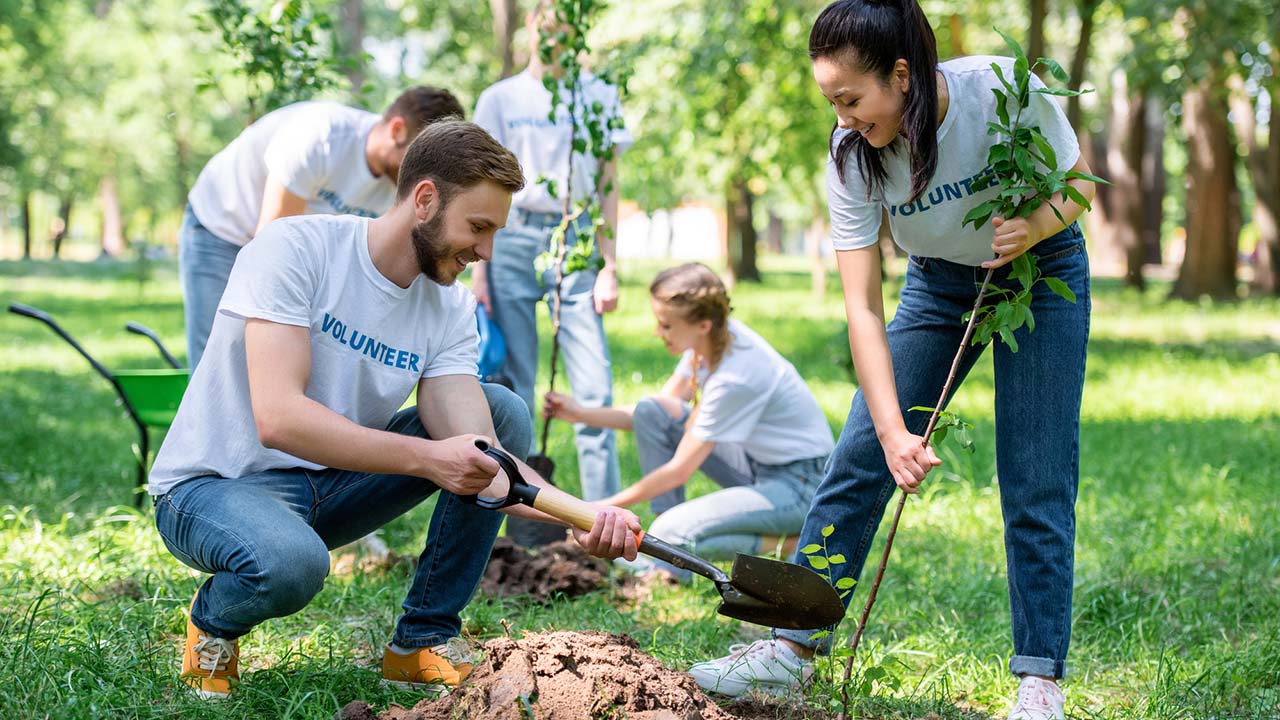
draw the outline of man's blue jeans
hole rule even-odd
[[[492,261],[487,263],[488,283],[493,311],[492,318],[504,334],[507,350],[504,368],[516,393],[527,402],[531,416],[537,406],[535,388],[539,358],[536,313],[537,305],[545,299],[549,306],[556,282],[553,267],[539,276],[535,270],[535,258],[547,250],[551,233],[560,220],[559,214],[529,213],[513,208],[506,227],[496,234]],[[567,275],[562,283],[560,343],[562,365],[575,398],[586,407],[600,407],[612,404],[612,377],[611,362],[601,317],[595,310],[593,292],[597,274],[593,269]],[[616,494],[620,486],[615,434],[612,430],[574,424],[583,499],[590,501]],[[572,231],[566,242],[574,242]]]
[[[1090,312],[1089,272],[1083,237],[1076,224],[1032,248],[1042,274],[1063,280],[1077,296],[1075,305],[1056,296],[1042,282],[1036,286],[1032,306],[1036,330],[1017,330],[1018,353],[1001,342],[994,346],[996,454],[1005,533],[1014,651],[1008,666],[1013,673],[1064,678],[1071,627],[1075,523],[1079,457],[1079,414],[1083,387]],[[985,270],[937,259],[911,257],[899,307],[887,330],[900,404],[909,431],[922,434],[930,414],[906,408],[936,404],[964,330],[962,316],[970,310]],[[821,528],[833,524],[837,530],[827,541],[828,552],[849,558],[838,577],[859,577],[887,503],[895,491],[864,397],[859,390],[800,536],[800,546],[822,541]],[[809,641],[809,631],[775,631],[775,635],[821,651],[828,642]],[[985,348],[971,345],[961,361],[958,379],[963,379]],[[996,271],[993,282],[1004,288],[1020,287],[1005,267]]]
[[[228,281],[230,273],[241,247],[216,236],[201,224],[188,203],[185,209],[179,233],[179,266],[183,297],[185,330],[188,354],[187,366],[192,372],[197,366],[208,340],[219,303]]]
[[[191,611],[194,625],[223,639],[240,637],[265,620],[302,610],[321,589],[329,569],[329,550],[356,540],[410,510],[440,489],[434,483],[418,477],[361,473],[332,469],[315,471],[295,468],[268,471],[240,478],[200,477],[184,481],[156,500],[156,525],[168,549],[183,563],[212,575],[199,590]],[[426,541],[392,641],[405,648],[433,646],[460,635],[460,614],[478,587],[504,515],[462,502],[454,494],[442,491],[432,516]],[[484,388],[500,444],[517,457],[526,457],[533,433],[524,402],[504,387],[486,384]],[[414,407],[398,412],[386,430],[421,437],[427,436]]]

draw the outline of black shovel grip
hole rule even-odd
[[[489,498],[478,495],[458,496],[462,501],[488,509],[496,510],[523,503],[531,508],[540,488],[531,485],[524,479],[517,464],[512,456],[482,439],[475,439],[475,445],[481,452],[497,461],[509,480],[509,490],[506,498]]]

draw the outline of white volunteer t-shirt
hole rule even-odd
[[[560,212],[563,208],[563,200],[552,197],[545,186],[537,182],[542,175],[553,178],[558,192],[563,196],[566,186],[566,168],[571,146],[571,129],[568,106],[560,105],[554,125],[550,120],[551,93],[527,70],[496,83],[483,91],[477,101],[473,120],[516,155],[525,172],[526,186],[513,196],[512,207],[534,212]],[[582,75],[580,99],[577,115],[581,124],[585,108],[597,102],[607,111],[606,117],[620,117],[621,110],[616,89],[588,72]],[[597,165],[590,153],[573,153],[573,200],[578,201],[586,197],[593,181]],[[632,136],[625,127],[612,131],[611,137],[619,154],[632,144]],[[561,91],[566,104],[568,92]],[[585,137],[585,129],[580,129],[580,137]]]
[[[383,430],[422,378],[476,373],[478,345],[474,297],[462,283],[444,287],[419,274],[409,288],[401,288],[382,275],[371,262],[367,237],[368,219],[350,216],[297,216],[274,221],[239,254],[223,296],[204,357],[194,373],[154,465],[148,490],[159,496],[184,479],[206,475],[234,478],[269,469],[301,467],[319,470],[320,466],[260,444],[250,401],[244,339],[246,317],[310,328],[311,368],[305,395],[362,426]]]
[[[992,88],[1003,88],[990,64],[998,62],[1007,79],[1013,79],[1013,59],[1004,57],[974,56],[947,61],[938,65],[947,83],[950,99],[946,115],[937,133],[938,165],[926,192],[913,202],[909,201],[912,180],[907,139],[899,137],[882,152],[887,175],[882,191],[869,194],[854,153],[850,153],[843,183],[839,180],[834,159],[828,156],[827,185],[833,243],[836,250],[850,250],[873,245],[877,240],[882,208],[887,209],[895,241],[912,255],[940,258],[972,267],[992,258],[992,230],[989,224],[978,231],[961,223],[971,209],[997,195],[998,189],[992,184],[980,188],[975,181],[987,166],[988,151],[997,138],[987,134],[987,122],[999,122]],[[1022,116],[1022,126],[1038,126],[1056,153],[1058,170],[1070,170],[1080,156],[1077,138],[1063,111],[1051,96],[1033,92]],[[1030,79],[1032,89],[1045,87],[1034,74]]]
[[[728,326],[733,339],[715,371],[709,375],[705,366],[698,368],[701,399],[691,433],[702,441],[739,444],[749,457],[760,463],[773,465],[826,456],[834,450],[834,440],[824,414],[813,395],[792,364],[783,357],[762,337],[739,321],[730,319]],[[691,377],[693,352],[687,350],[677,367],[676,374],[682,377]]]
[[[373,218],[385,213],[394,202],[396,184],[387,177],[373,177],[365,155],[365,142],[380,116],[333,102],[300,102],[273,111],[251,125],[206,164],[188,197],[197,220],[216,236],[239,246],[248,243],[257,227],[268,174],[274,174],[291,193],[306,200],[306,214],[350,214]]]

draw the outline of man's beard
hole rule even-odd
[[[411,230],[412,243],[421,272],[439,285],[452,285],[457,280],[457,273],[447,279],[442,275],[441,266],[450,254],[450,249],[443,237],[442,231],[445,207],[441,207],[431,220],[415,223]]]

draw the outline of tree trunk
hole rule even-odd
[[[768,222],[765,237],[765,245],[771,253],[782,255],[785,251],[783,244],[785,232],[785,226],[782,219],[770,211],[768,214]]]
[[[364,19],[363,0],[343,0],[340,12],[343,53],[348,64],[343,71],[349,82],[352,96],[359,98],[365,82],[365,74],[363,42],[365,32]]]
[[[1146,98],[1146,141],[1142,157],[1143,238],[1142,243],[1145,249],[1145,263],[1158,265],[1162,263],[1162,247],[1161,236],[1164,214],[1163,201],[1167,191],[1167,175],[1164,164],[1165,120],[1164,109],[1160,100],[1148,94]]]
[[[23,241],[23,251],[22,255],[23,259],[27,259],[31,258],[32,244],[32,227],[31,194],[28,192],[23,192],[21,201],[22,209]]]
[[[1026,52],[1029,60],[1033,63],[1039,58],[1045,56],[1044,33],[1044,28],[1047,11],[1047,0],[1029,0],[1029,14],[1030,20]],[[1037,68],[1037,74],[1041,76],[1045,72],[1044,68]]]
[[[1184,133],[1187,145],[1186,249],[1178,277],[1170,295],[1185,300],[1195,300],[1204,295],[1224,299],[1236,299],[1236,272],[1239,224],[1239,201],[1234,172],[1235,152],[1227,119],[1229,109],[1221,77],[1214,71],[1208,77],[1183,95]]]
[[[751,193],[744,178],[738,177],[731,182],[726,195],[726,257],[734,282],[759,282],[761,278],[756,262],[756,246],[758,238],[753,222],[753,211],[754,197]]]
[[[1126,285],[1140,289],[1146,288],[1142,268],[1146,255],[1144,246],[1143,155],[1146,143],[1146,101],[1143,93],[1131,98],[1122,72],[1117,71],[1112,96],[1109,127],[1119,134],[1108,142],[1107,165],[1113,186],[1108,198],[1107,215],[1110,222],[1110,239],[1118,257],[1123,258]]]
[[[1078,10],[1081,23],[1078,42],[1072,60],[1069,73],[1069,89],[1078,91],[1082,84],[1091,47],[1096,11],[1101,0],[1078,0]],[[1067,117],[1071,126],[1083,140],[1086,133],[1081,126],[1081,112],[1079,95],[1067,99]]]
[[[1265,143],[1259,139],[1254,107],[1262,98],[1250,98],[1241,79],[1237,77],[1232,79],[1231,116],[1235,120],[1237,133],[1246,147],[1246,164],[1256,196],[1252,220],[1257,230],[1258,240],[1253,259],[1254,276],[1251,282],[1251,289],[1261,294],[1277,295],[1277,243],[1277,221],[1280,217],[1280,129],[1276,124],[1280,119],[1280,110],[1272,102],[1269,119],[1268,138]]]
[[[489,0],[493,18],[493,29],[496,55],[502,62],[501,78],[506,78],[513,74],[515,66],[513,47],[513,37],[517,24],[517,13],[516,0]]]
[[[964,25],[963,16],[958,14],[952,14],[948,16],[948,27],[950,44],[951,56],[956,57],[964,56],[968,54],[964,38]]]
[[[124,244],[122,214],[113,177],[107,176],[101,180],[99,189],[102,217],[102,255],[112,257],[120,256],[124,249]]]
[[[51,237],[53,259],[59,259],[62,245],[69,232],[69,224],[73,203],[73,195],[67,194],[60,199],[57,219]]]

